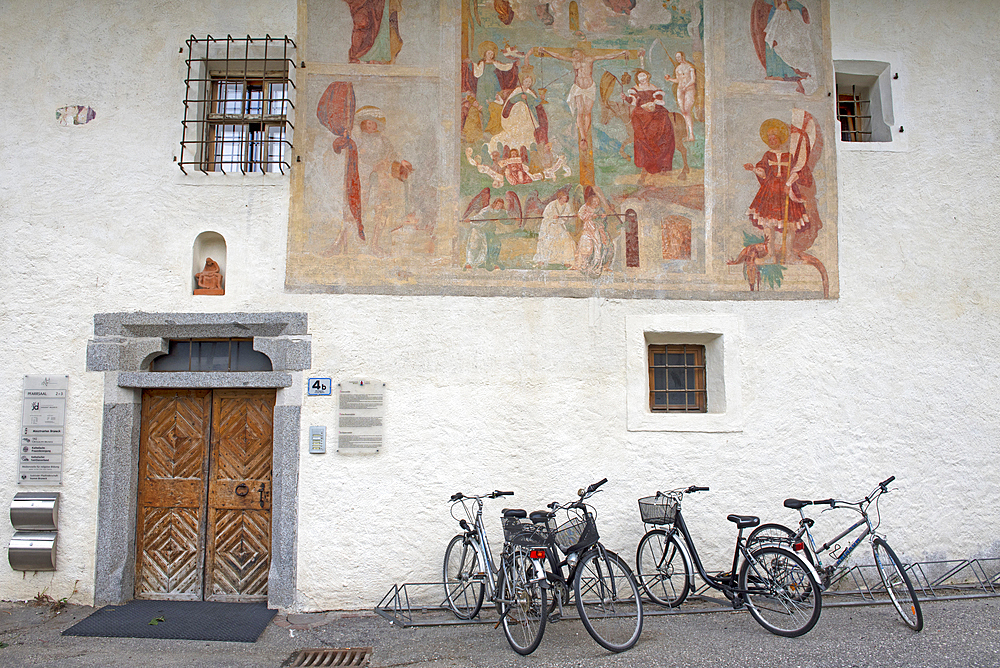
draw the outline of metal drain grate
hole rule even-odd
[[[292,667],[310,667],[319,666],[326,667],[330,666],[339,667],[359,667],[368,666],[373,649],[372,647],[364,648],[324,648],[300,650],[293,658],[292,662],[288,665]]]

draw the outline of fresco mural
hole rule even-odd
[[[416,294],[710,298],[817,298],[837,295],[834,168],[823,141],[832,122],[823,87],[833,74],[823,64],[826,9],[821,0],[739,0],[725,3],[697,0],[457,0],[439,6],[408,0],[307,0],[304,70],[298,80],[295,141],[302,168],[293,171],[286,283],[287,290]],[[706,178],[706,157],[710,142],[716,159]],[[712,81],[742,82],[738,88],[710,86]],[[714,201],[706,202],[706,181],[713,182]]]

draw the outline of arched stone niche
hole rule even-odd
[[[226,242],[223,236],[213,231],[206,231],[198,235],[194,242],[192,256],[192,289],[194,295],[225,295],[225,279],[227,263],[227,249]]]

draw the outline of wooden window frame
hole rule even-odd
[[[649,391],[649,410],[655,413],[706,413],[708,404],[707,389],[706,352],[704,345],[696,344],[649,344],[647,360]],[[663,356],[660,364],[658,356]]]

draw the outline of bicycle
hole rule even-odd
[[[585,501],[591,497],[607,482],[606,478],[578,491],[578,500],[563,504],[555,502],[548,504],[549,511],[535,511],[530,514],[531,523],[548,528],[548,537],[545,545],[547,586],[553,593],[553,600],[549,607],[550,622],[561,619],[564,605],[569,605],[571,585],[578,614],[588,632],[598,644],[612,652],[621,652],[629,649],[637,642],[643,626],[643,610],[639,587],[628,565],[617,555],[601,544],[596,522],[596,512]],[[565,513],[566,519],[561,523],[556,522],[557,513]]]
[[[458,619],[472,619],[480,612],[487,592],[493,601],[497,593],[496,580],[498,567],[494,562],[482,517],[484,498],[494,499],[513,495],[513,492],[495,491],[489,494],[467,496],[460,492],[450,498],[452,517],[458,521],[463,533],[457,534],[450,540],[445,553],[443,571],[445,591],[445,602]],[[466,517],[456,517],[456,509],[460,505]]]
[[[764,524],[755,529],[748,538],[748,542],[767,543],[786,545],[806,556],[818,570],[823,588],[827,589],[849,570],[844,564],[861,542],[867,537],[871,544],[876,568],[891,602],[905,623],[915,631],[921,631],[923,624],[922,611],[911,581],[897,556],[883,536],[876,532],[880,522],[878,499],[888,491],[888,485],[895,480],[895,475],[877,484],[874,490],[860,501],[855,502],[833,499],[814,500],[786,499],[782,505],[799,512],[801,518],[797,532],[779,523]],[[860,514],[862,518],[833,538],[817,548],[811,529],[815,522],[806,516],[804,508],[810,505],[829,505],[830,509],[850,509]],[[846,548],[841,551],[838,542],[862,526],[865,530]],[[868,509],[874,502],[876,517],[874,524],[868,513]],[[827,552],[834,562],[826,565],[821,558]]]
[[[694,569],[708,586],[722,592],[737,610],[746,606],[756,621],[771,633],[787,637],[797,637],[811,630],[820,617],[822,605],[821,587],[813,568],[791,551],[775,544],[762,544],[754,548],[743,537],[743,532],[759,524],[759,517],[731,514],[726,518],[735,524],[738,530],[731,571],[713,574],[706,571],[681,512],[682,495],[710,490],[706,487],[691,486],[638,500],[643,525],[651,525],[638,544],[636,553],[637,577],[645,592],[654,603],[674,608],[683,603],[694,586]]]
[[[532,653],[538,646],[544,633],[549,610],[547,603],[547,593],[548,586],[544,563],[547,557],[547,545],[550,539],[547,524],[538,524],[526,520],[527,512],[517,509],[503,509],[503,522],[505,542],[497,579],[495,602],[504,634],[510,645],[517,653],[524,655]]]

